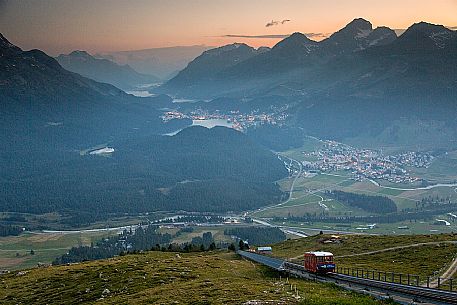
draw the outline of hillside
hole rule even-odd
[[[67,55],[63,54],[59,55],[56,59],[62,67],[69,71],[77,73],[85,77],[101,82],[110,84],[122,89],[126,90],[134,88],[139,85],[146,84],[155,83],[159,81],[158,77],[152,75],[142,74],[137,72],[128,65],[120,65],[107,59],[97,58],[84,51],[74,51]]]
[[[408,273],[423,276],[434,276],[443,274],[457,255],[457,234],[436,234],[434,235],[403,235],[393,236],[347,235],[341,236],[341,243],[322,243],[323,240],[331,239],[330,235],[316,235],[311,237],[285,241],[272,246],[274,255],[279,257],[290,258],[297,261],[303,261],[303,252],[312,251],[328,251],[334,253],[336,264],[341,267],[356,268],[384,271]]]
[[[27,304],[49,304],[49,300],[61,304],[73,304],[77,302],[104,304],[117,304],[121,303],[140,304],[257,304],[384,304],[369,297],[341,290],[333,286],[292,279],[287,284],[284,278],[280,280],[278,275],[262,267],[241,259],[233,253],[222,252],[181,254],[154,252],[146,252],[141,254],[129,255],[112,259],[66,266],[31,269],[6,275],[0,275],[0,304],[22,303]],[[298,300],[290,290],[290,284],[296,285],[299,295]]]
[[[142,128],[152,133],[170,132],[159,116],[161,113],[157,109],[172,102],[169,97],[168,103],[163,96],[152,98],[136,98],[111,85],[94,81],[63,69],[55,59],[38,50],[24,51],[10,43],[7,39],[0,34],[0,99],[2,120],[0,126],[5,132],[1,135],[2,142],[8,150],[20,153],[32,149],[48,149],[52,147],[59,149],[71,149],[96,145],[110,138],[122,138],[131,133],[133,128]]]

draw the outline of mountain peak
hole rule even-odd
[[[353,37],[357,39],[360,38],[364,38],[366,37],[373,31],[372,24],[368,21],[362,18],[357,18],[352,21],[339,31],[336,33],[344,33]]]
[[[423,22],[416,23],[409,27],[400,37],[400,41],[404,44],[408,44],[410,48],[419,49],[440,48],[440,49],[444,48],[450,44],[456,44],[457,38],[457,33],[447,28],[442,25],[437,25],[425,22],[421,21]]]
[[[81,50],[76,50],[74,51],[73,51],[69,54],[67,55],[70,56],[87,57],[92,57],[87,51]]]
[[[311,43],[315,42],[311,40],[304,34],[299,32],[295,32],[290,35],[291,36],[286,37],[283,41],[289,40],[288,41],[306,42],[313,42]]]
[[[351,29],[368,30],[372,31],[372,24],[368,21],[362,18],[356,18],[346,25],[343,29]]]
[[[15,46],[6,39],[6,37],[4,37],[0,32],[0,47],[5,48],[6,48],[17,47]]]
[[[432,33],[441,32],[452,32],[451,30],[447,28],[442,25],[438,25],[422,21],[418,23],[415,23],[408,28],[405,32],[404,34],[408,33],[409,32],[419,32],[428,34]]]
[[[220,47],[208,50],[203,53],[210,54],[219,54],[225,52],[227,52],[239,49],[253,49],[253,48],[244,43],[234,43],[226,45]]]
[[[2,34],[1,32],[0,35],[0,42],[5,43],[9,43],[9,42]]]
[[[308,38],[304,34],[299,32],[295,32],[281,41],[276,44],[273,48],[272,50],[296,48],[300,49],[312,45],[317,45],[317,42],[313,41]]]
[[[386,45],[391,43],[397,39],[397,36],[394,30],[384,26],[380,26],[375,29],[371,32],[367,38],[368,40],[368,45],[369,47],[373,46],[377,46]]]
[[[373,31],[372,24],[368,21],[362,18],[356,18],[340,30],[334,33],[327,39],[323,40],[322,44],[326,48],[328,52],[335,54],[358,51],[365,49],[368,45],[370,40],[368,37]]]

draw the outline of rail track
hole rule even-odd
[[[434,304],[457,304],[457,292],[447,291],[431,288],[394,283],[336,273],[330,273],[323,275],[314,274],[306,271],[304,266],[286,261],[286,260],[244,251],[236,252],[241,256],[252,261],[259,263],[281,272],[284,272],[296,277],[311,280],[330,283],[334,283],[344,288],[354,290],[371,294],[376,297],[385,298],[390,297],[404,304],[409,304],[412,302]]]

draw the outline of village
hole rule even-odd
[[[416,152],[412,151],[394,155],[383,155],[382,152],[368,149],[358,149],[345,144],[334,141],[326,140],[322,148],[312,152],[304,152],[305,158],[310,160],[317,159],[317,161],[303,161],[304,168],[311,171],[332,172],[344,170],[351,172],[351,179],[361,181],[365,179],[376,180],[381,179],[393,183],[397,183],[407,184],[421,182],[421,178],[412,176],[407,169],[412,167],[419,168],[428,168],[434,159],[433,154],[426,152]]]
[[[223,113],[217,110],[211,113],[205,110],[199,109],[187,113],[184,113],[177,110],[168,111],[163,114],[162,118],[164,122],[174,119],[190,119],[195,121],[214,120],[223,120],[232,128],[239,131],[244,132],[249,128],[265,124],[276,125],[281,126],[287,118],[287,114],[285,112],[263,113],[252,112],[248,114],[237,111],[231,111],[228,113]]]

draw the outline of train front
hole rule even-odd
[[[333,258],[333,254],[329,252],[317,251],[315,252],[306,252],[304,258],[304,266],[307,271],[317,273],[323,273],[334,272],[335,268],[335,264]]]

